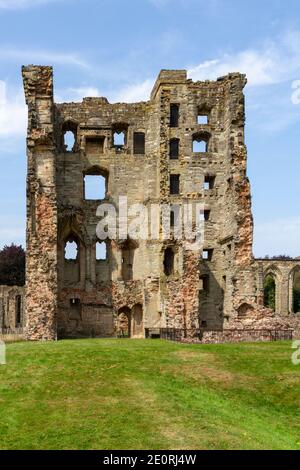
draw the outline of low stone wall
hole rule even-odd
[[[270,330],[224,330],[222,331],[210,331],[204,332],[201,342],[203,344],[215,344],[230,343],[253,342],[267,342],[287,340],[293,340],[293,330],[272,331]]]
[[[23,328],[7,329],[1,329],[0,327],[0,341],[9,342],[14,342],[26,340],[25,335]]]

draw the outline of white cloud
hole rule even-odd
[[[263,223],[259,223],[255,226],[254,249],[255,255],[258,257],[263,257],[266,255],[276,255],[285,254],[295,257],[300,256],[300,244],[299,240],[300,226],[300,217],[288,217],[290,218],[280,219]]]
[[[188,76],[194,80],[201,80],[214,79],[232,72],[238,72],[247,74],[249,86],[259,86],[270,85],[279,83],[297,78],[300,74],[300,32],[296,31],[289,31],[280,38],[276,43],[269,41],[263,44],[261,48],[255,49],[249,49],[235,53],[229,54],[223,54],[221,57],[206,61],[194,66],[189,67]]]
[[[33,7],[40,5],[57,2],[59,0],[0,0],[0,9],[10,10],[23,9]]]
[[[24,63],[38,63],[51,64],[72,65],[84,68],[89,68],[89,65],[81,57],[74,53],[64,53],[54,52],[43,50],[32,50],[20,49],[3,46],[1,46],[0,51],[0,59],[7,60],[20,61]]]
[[[154,84],[154,80],[148,79],[142,82],[127,86],[117,92],[116,94],[112,95],[112,102],[127,102],[129,103],[141,101],[145,101],[149,100],[152,89]]]
[[[86,97],[99,97],[100,93],[98,89],[94,87],[71,87],[65,89],[57,90],[57,92],[55,92],[55,101],[59,103],[66,102],[80,102]]]
[[[20,90],[16,92],[13,89],[8,96],[7,85],[5,81],[0,80],[0,138],[2,139],[11,136],[17,137],[21,136],[25,137],[26,133],[27,119],[27,112],[24,97],[22,91]]]

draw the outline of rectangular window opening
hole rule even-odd
[[[179,155],[179,139],[171,139],[170,142],[170,159],[178,159]]]
[[[180,193],[180,175],[170,175],[170,194],[172,195],[176,195]]]
[[[134,135],[134,154],[138,154],[143,155],[145,154],[145,133],[141,132],[135,132]]]
[[[170,127],[172,128],[174,128],[178,127],[179,123],[179,105],[175,104],[171,104],[170,109]]]
[[[208,115],[206,114],[199,113],[197,117],[197,124],[202,125],[207,125],[209,123],[208,119]]]
[[[203,254],[202,256],[203,260],[210,261],[212,261],[213,255],[213,249],[205,249],[204,251],[203,249]]]
[[[103,137],[86,137],[86,154],[96,155],[98,154],[102,154],[104,151],[104,142],[105,138]]]
[[[205,190],[210,190],[214,188],[215,180],[215,176],[205,176],[204,187]]]
[[[84,192],[85,200],[100,200],[105,199],[106,191],[106,178],[100,175],[85,175],[84,180]]]

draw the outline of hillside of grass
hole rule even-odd
[[[155,340],[102,340],[93,339],[52,343],[17,343],[7,345],[7,365],[0,367],[0,449],[219,449],[300,449],[300,366],[294,366],[291,361],[291,343],[220,345],[185,345]]]

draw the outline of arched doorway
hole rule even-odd
[[[300,313],[300,266],[297,266],[292,272],[290,277],[291,287],[291,303],[290,308],[292,313],[296,314]]]
[[[277,307],[276,302],[276,278],[274,274],[273,273],[269,273],[265,276],[264,283],[264,306],[268,308],[269,308],[275,312]]]
[[[140,338],[144,337],[143,322],[143,309],[141,304],[138,304],[133,307],[132,312],[132,336],[136,338]]]
[[[131,310],[127,307],[123,307],[118,311],[117,328],[117,336],[120,337],[125,337],[129,338],[131,335]]]

